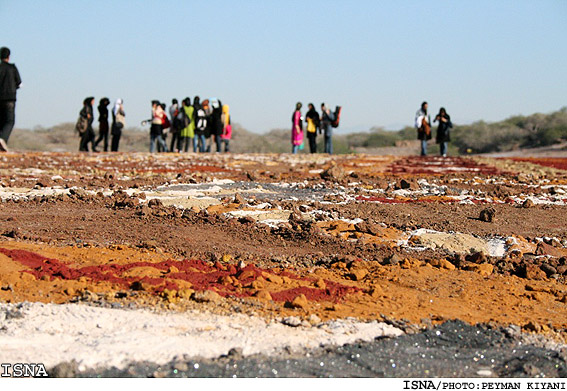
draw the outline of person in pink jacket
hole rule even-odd
[[[292,149],[292,153],[295,154],[298,152],[299,148],[303,143],[303,127],[302,129],[303,120],[301,116],[301,109],[302,105],[299,101],[296,105],[296,109],[292,116],[292,131],[291,135]]]

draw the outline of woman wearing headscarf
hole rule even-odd
[[[122,130],[125,126],[125,114],[123,106],[123,100],[119,98],[116,101],[112,111],[113,122],[112,123],[112,134],[111,151],[116,152],[118,151]]]
[[[316,153],[317,151],[316,136],[317,138],[317,131],[320,125],[320,117],[318,113],[314,108],[313,103],[309,103],[308,106],[309,110],[306,114],[307,132],[306,132],[309,143],[310,149],[310,153]]]
[[[296,154],[300,146],[303,142],[303,135],[301,111],[302,104],[299,102],[297,102],[295,111],[292,116],[292,130],[291,134],[292,152],[294,154]]]
[[[222,105],[222,112],[221,121],[223,125],[223,132],[221,136],[221,139],[224,145],[224,152],[229,152],[229,145],[232,133],[232,128],[230,120],[229,107],[228,105]]]
[[[428,104],[425,100],[421,105],[420,109],[416,112],[415,121],[415,125],[414,125],[417,130],[417,137],[420,141],[421,145],[421,156],[427,156],[427,141],[431,139],[431,124],[430,117],[428,113]]]
[[[80,116],[87,120],[87,126],[85,131],[81,135],[81,139],[80,144],[79,151],[83,151],[88,152],[88,142],[92,143],[93,152],[97,152],[94,145],[94,141],[95,135],[92,126],[93,120],[94,122],[93,111],[94,97],[86,97],[83,102],[83,107],[80,112]]]
[[[212,103],[211,126],[211,133],[214,139],[216,146],[216,152],[221,152],[221,137],[223,133],[222,110],[222,104],[219,99],[213,98]]]
[[[440,146],[440,154],[443,158],[447,156],[447,151],[448,143],[450,140],[450,128],[452,128],[452,123],[450,117],[447,113],[445,108],[441,107],[439,112],[437,116],[435,117],[434,122],[439,121],[439,125],[437,129],[436,141]]]
[[[99,117],[98,119],[99,123],[99,135],[97,139],[94,144],[95,149],[101,141],[104,141],[103,146],[104,144],[104,152],[108,152],[108,132],[109,134],[108,110],[107,106],[110,104],[110,100],[105,97],[100,100],[98,107]]]
[[[195,144],[194,140],[195,134],[194,108],[191,104],[190,98],[188,97],[182,101],[182,108],[181,108],[183,116],[182,124],[183,128],[181,129],[180,134],[179,151],[187,152],[192,141],[195,149]]]
[[[157,151],[161,150],[167,152],[167,146],[163,138],[163,134],[164,124],[166,124],[166,119],[167,117],[164,110],[159,101],[155,100],[152,103],[152,119],[150,131],[150,153],[154,152],[156,148],[156,141],[160,147]]]
[[[196,129],[195,127],[196,137],[198,140],[199,148],[199,152],[205,152],[206,149],[205,144],[206,142],[205,137],[208,127],[209,129],[208,122],[208,114],[207,114],[209,107],[209,100],[205,99],[199,106],[195,117]]]

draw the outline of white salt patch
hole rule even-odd
[[[22,303],[23,318],[5,319],[5,311],[16,309],[16,305],[0,303],[0,323],[5,329],[0,335],[0,362],[6,363],[25,362],[42,362],[49,368],[66,361],[76,360],[81,367],[115,366],[121,368],[134,361],[150,361],[162,365],[177,356],[214,358],[227,353],[231,348],[241,348],[244,355],[259,354],[274,355],[288,347],[292,349],[315,348],[321,345],[341,345],[359,340],[370,341],[378,337],[392,337],[402,335],[402,331],[390,325],[376,322],[362,322],[351,319],[334,321],[312,328],[290,327],[274,322],[266,323],[265,319],[238,314],[223,316],[193,311],[181,313],[158,313],[147,310],[130,310],[101,308],[75,304],[60,305],[36,303]]]
[[[493,238],[487,240],[486,243],[488,251],[488,255],[496,257],[500,257],[504,256],[506,252],[506,248],[505,239],[501,238]]]

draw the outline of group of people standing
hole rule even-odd
[[[192,103],[189,97],[183,99],[180,106],[177,99],[173,99],[169,111],[169,118],[166,112],[166,105],[156,100],[152,100],[152,118],[141,123],[144,125],[150,122],[150,152],[176,152],[187,152],[192,148],[192,152],[211,152],[213,148],[213,140],[216,146],[216,152],[222,152],[224,145],[224,152],[230,152],[230,141],[232,137],[232,128],[228,105],[223,105],[218,98],[205,99],[202,103],[199,96],[195,96]],[[167,134],[171,134],[169,149],[166,140]]]
[[[313,103],[308,103],[308,110],[304,118],[301,113],[302,103],[298,102],[295,110],[292,116],[292,130],[291,135],[292,153],[295,154],[304,148],[305,139],[305,132],[309,142],[310,153],[317,153],[317,141],[316,143],[317,134],[323,133],[325,138],[324,147],[324,153],[333,154],[332,132],[332,128],[338,126],[338,118],[340,111],[339,106],[335,112],[331,112],[329,108],[323,102],[321,105],[321,116],[315,109]],[[306,126],[304,133],[303,127],[304,122]]]
[[[427,143],[432,137],[430,116],[428,113],[428,104],[425,100],[421,105],[420,109],[416,113],[414,126],[417,130],[417,137],[421,142],[421,156],[427,156]],[[438,129],[437,127],[436,141],[440,146],[440,155],[445,158],[447,155],[448,142],[450,141],[450,130],[453,126],[450,117],[446,112],[445,108],[441,107],[433,122],[439,122]]]
[[[156,100],[152,101],[151,119],[142,121],[142,125],[150,124],[150,152],[187,152],[191,150],[195,152],[211,152],[214,140],[217,152],[229,152],[232,135],[232,128],[228,105],[223,105],[218,98],[205,99],[202,103],[197,95],[192,102],[189,97],[185,98],[180,105],[177,99],[173,99],[169,111],[169,117],[166,111],[166,104]],[[98,143],[103,142],[103,151],[108,152],[108,146],[109,132],[112,137],[110,150],[114,152],[118,151],[120,139],[125,125],[125,113],[122,99],[118,98],[109,114],[110,100],[105,97],[100,100],[98,107],[99,134],[97,139],[93,127],[95,97],[86,97],[83,102],[76,128],[80,136],[79,151],[88,152],[91,143],[91,151],[98,152]],[[112,117],[111,125],[109,125],[109,118],[110,113]],[[167,135],[171,135],[168,147]]]
[[[97,147],[100,142],[103,141],[104,152],[108,152],[108,146],[109,130],[112,136],[111,145],[111,151],[115,152],[118,151],[120,138],[122,133],[122,130],[125,126],[125,114],[123,104],[123,100],[118,97],[111,112],[112,116],[112,125],[109,127],[109,114],[108,107],[111,102],[107,97],[100,99],[98,107],[99,135],[95,141],[95,133],[92,125],[94,121],[94,111],[95,97],[86,97],[83,102],[83,107],[80,112],[78,124],[82,122],[86,124],[82,129],[79,125],[75,126],[80,136],[79,151],[89,152],[89,144],[92,144],[92,152],[98,152]]]

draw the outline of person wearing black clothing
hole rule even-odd
[[[21,79],[18,70],[14,64],[9,63],[10,55],[10,50],[3,46],[0,50],[0,136],[0,151],[7,151],[7,144],[15,123],[15,115],[16,93],[21,84]]]
[[[450,141],[450,130],[452,127],[452,123],[450,117],[446,112],[445,108],[442,107],[439,112],[439,114],[435,117],[434,122],[439,121],[439,125],[437,129],[436,141],[440,146],[440,155],[446,158],[447,154],[448,141]]]
[[[94,97],[87,97],[83,102],[83,107],[80,112],[80,116],[87,119],[87,128],[81,136],[79,151],[83,151],[88,152],[88,143],[92,143],[93,152],[97,152],[94,145],[94,141],[95,135],[92,126],[93,120],[94,122],[93,111]]]
[[[333,153],[332,134],[332,122],[335,120],[334,115],[326,106],[324,102],[321,105],[322,114],[321,115],[321,129],[324,133],[324,137],[325,141],[324,145],[325,147],[325,153],[331,154]]]
[[[213,102],[212,106],[213,108],[211,116],[211,133],[214,137],[215,142],[216,146],[216,152],[222,152],[222,142],[221,137],[223,133],[222,112],[222,104],[220,100],[216,100],[218,101]]]
[[[104,141],[103,146],[104,144],[104,152],[108,152],[108,135],[109,133],[108,110],[107,106],[110,104],[110,100],[105,97],[100,100],[98,107],[99,119],[98,117],[99,125],[99,135],[94,144],[95,149],[101,141]]]
[[[318,113],[314,108],[314,104],[310,103],[308,105],[308,112],[306,113],[306,117],[305,121],[307,124],[307,136],[309,141],[310,153],[316,153],[317,151],[316,136],[317,138],[317,131],[320,125],[320,117]]]
[[[111,152],[117,152],[119,148],[119,144],[122,132],[125,125],[125,114],[123,104],[123,100],[118,97],[112,110],[112,131]]]

